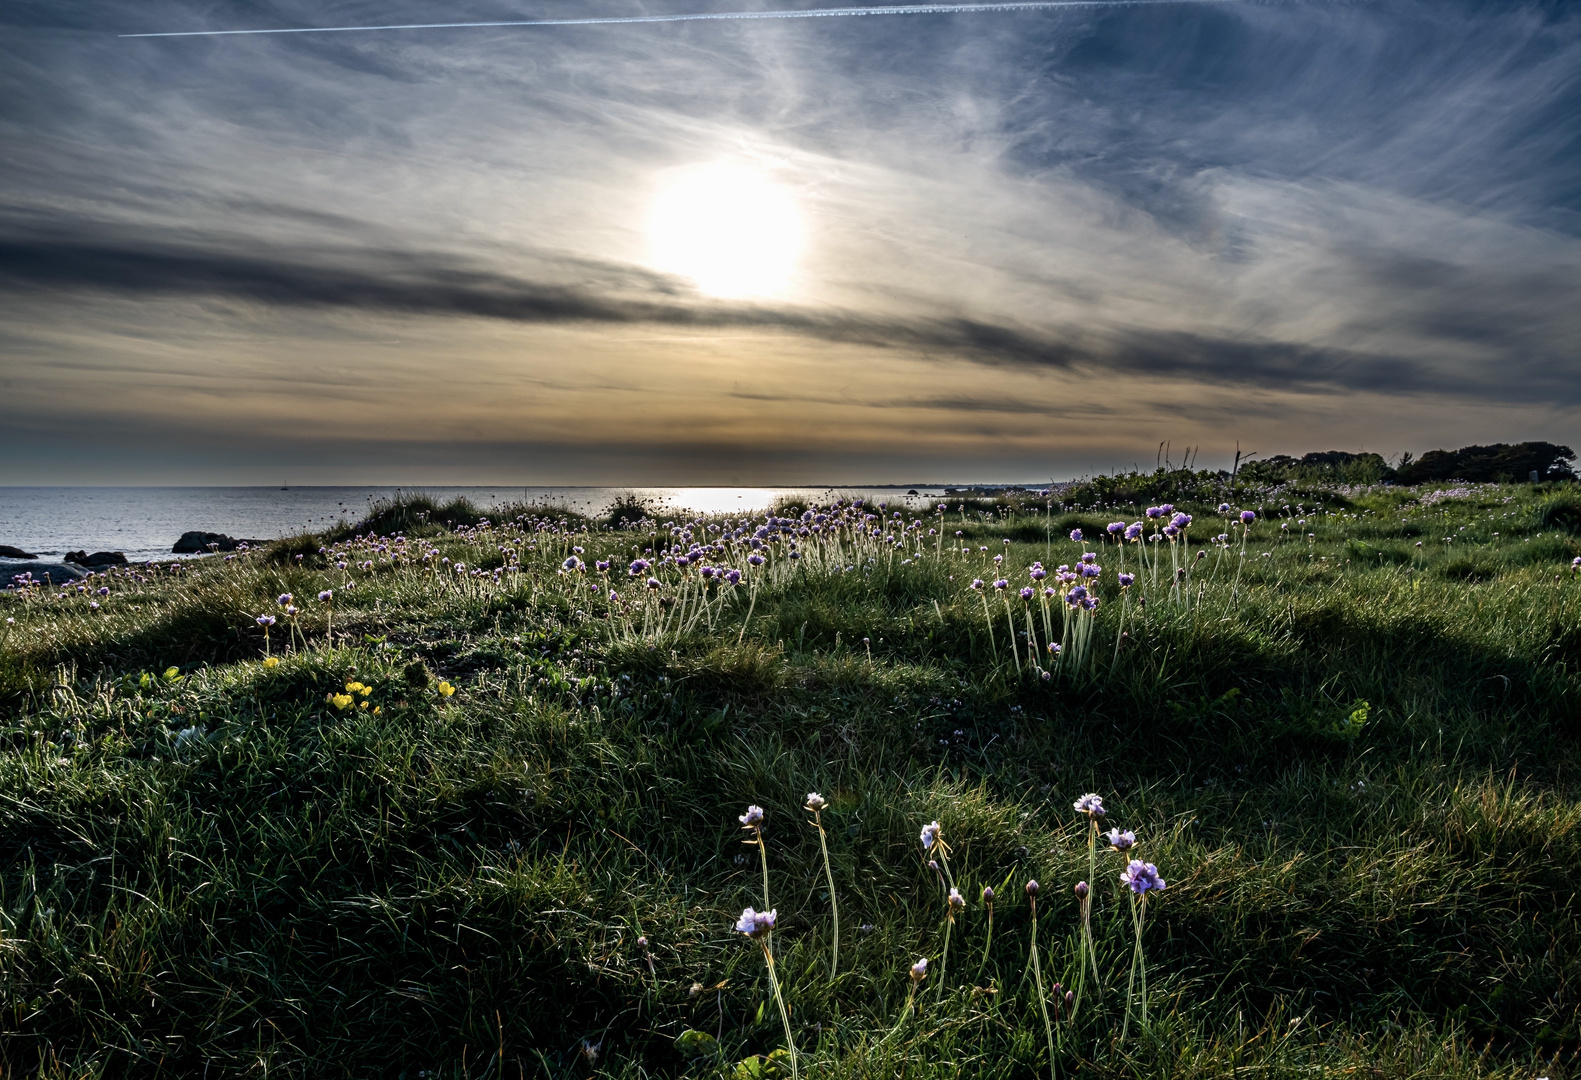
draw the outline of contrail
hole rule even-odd
[[[972,3],[913,4],[772,11],[698,13],[660,15],[470,22],[194,31],[121,34],[120,38],[152,38],[255,35],[503,27],[542,27],[722,21],[774,20],[885,15],[912,15],[1029,11],[1056,9],[1195,3],[1228,3],[1240,0],[1004,0],[1004,2]]]

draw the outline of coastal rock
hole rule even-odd
[[[87,572],[80,567],[61,563],[12,561],[8,559],[0,559],[0,588],[14,588],[20,584],[16,579],[29,577],[31,581],[56,585],[83,578]]]
[[[127,565],[127,560],[123,553],[119,552],[102,551],[89,554],[85,551],[68,552],[64,557],[65,561],[89,568],[116,565]]]
[[[252,547],[265,545],[269,541],[254,539],[237,539],[224,534],[199,531],[188,531],[181,536],[171,550],[176,554],[207,554],[211,549],[221,551],[232,551],[243,544]]]
[[[26,560],[32,560],[38,557],[34,554],[29,553],[18,548],[7,545],[0,544],[0,558]]]

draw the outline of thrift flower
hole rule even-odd
[[[1073,804],[1075,810],[1086,814],[1092,818],[1099,818],[1105,816],[1105,810],[1100,796],[1094,793],[1089,793],[1084,795]]]
[[[777,909],[762,912],[758,912],[747,906],[743,911],[733,929],[753,939],[762,939],[774,928],[777,916]]]
[[[1114,850],[1119,851],[1125,851],[1134,846],[1136,839],[1134,832],[1128,830],[1124,832],[1117,828],[1111,828],[1105,835]]]
[[[922,827],[920,839],[924,852],[932,851],[938,842],[941,828],[939,821],[934,821]]]
[[[913,983],[920,983],[925,979],[927,972],[928,961],[925,957],[920,959],[910,967],[910,978]]]
[[[805,805],[807,809],[816,813],[827,807],[827,801],[824,797],[817,793],[809,793],[806,798]]]
[[[745,814],[737,816],[742,824],[743,829],[761,829],[764,818],[764,812],[762,808],[754,804],[749,806]]]
[[[1150,890],[1161,891],[1165,890],[1165,881],[1159,876],[1157,868],[1154,864],[1131,860],[1120,876],[1120,881],[1138,895],[1142,895]]]

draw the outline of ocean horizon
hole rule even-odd
[[[597,516],[623,495],[633,494],[665,512],[713,514],[740,512],[754,515],[785,496],[826,503],[842,497],[859,497],[913,507],[953,491],[1043,486],[1006,482],[976,484],[844,485],[814,486],[508,486],[375,485],[365,486],[0,486],[0,544],[21,548],[44,559],[56,559],[71,551],[119,551],[132,561],[172,558],[171,548],[184,532],[196,530],[264,541],[359,520],[376,501],[400,494],[425,494],[443,502],[461,496],[484,508],[524,502]]]

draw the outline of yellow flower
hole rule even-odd
[[[438,692],[445,697],[453,696],[456,688],[447,681],[439,681],[437,688]]]
[[[344,710],[352,704],[353,698],[347,694],[332,694],[327,696],[326,700],[334,705],[337,710]]]
[[[373,710],[372,710],[374,715],[379,715],[383,709],[379,706],[375,706]]]
[[[345,685],[345,691],[353,693],[363,688],[363,684],[357,681],[348,681]]]
[[[363,697],[367,697],[371,692],[371,686],[363,685],[359,685],[359,692]]]
[[[360,708],[366,710],[368,707],[368,701],[363,701],[359,703]]]
[[[278,666],[279,662],[278,658],[270,656],[265,658],[263,662],[263,666],[268,669],[271,669]]]

